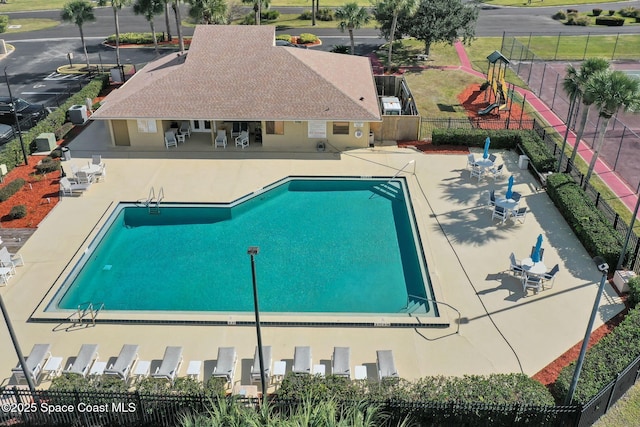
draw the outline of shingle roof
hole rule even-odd
[[[223,120],[322,120],[381,121],[375,84],[368,58],[303,49],[275,46],[275,29],[271,26],[227,26],[213,25],[196,27],[189,51],[183,55],[173,53],[148,64],[119,89],[111,93],[91,118],[98,119],[121,119],[148,118],[181,120],[196,119]]]

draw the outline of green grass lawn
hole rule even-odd
[[[0,14],[4,12],[28,11],[39,10],[52,10],[57,9],[61,10],[65,4],[69,2],[69,0],[7,0],[7,4],[0,4]]]
[[[570,6],[586,4],[607,3],[618,1],[625,1],[623,0],[589,0],[588,2],[584,0],[531,0],[531,3],[527,0],[485,0],[483,3],[490,5],[508,6],[517,7],[538,7],[561,6]]]
[[[640,384],[636,384],[603,416],[592,426],[597,427],[609,427],[632,426],[637,426],[640,419]]]
[[[8,28],[5,34],[8,34],[24,32],[34,31],[52,28],[57,26],[61,23],[55,20],[45,19],[12,19],[8,22],[10,26],[19,24],[20,28]]]

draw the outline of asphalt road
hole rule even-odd
[[[55,71],[59,66],[67,64],[67,53],[74,53],[74,62],[85,62],[77,26],[69,23],[63,23],[54,28],[27,33],[4,34],[5,40],[16,47],[16,51],[3,60],[0,65],[6,68],[13,94],[33,102],[39,102],[51,107],[57,106],[81,84],[82,77],[57,75]],[[550,18],[561,7],[524,8],[494,7],[483,5],[480,11],[476,32],[477,36],[502,36],[504,32],[526,34],[531,33],[556,35],[561,32],[568,35],[595,34],[640,33],[640,25],[619,27],[587,27],[565,26]],[[105,37],[114,33],[113,14],[111,8],[95,8],[96,21],[83,27],[91,64],[115,64],[115,50],[101,44]],[[350,45],[348,33],[342,33],[336,28],[308,28],[285,30],[290,34],[296,35],[305,32],[311,32],[323,39],[323,45],[317,49],[329,51],[334,45]],[[376,29],[362,29],[356,31],[357,54],[365,54],[374,50],[384,43]],[[150,31],[148,24],[143,17],[134,15],[131,8],[124,8],[119,15],[121,32],[133,32]],[[147,48],[121,49],[122,63],[143,64],[156,58],[155,50]],[[60,10],[47,11],[10,13],[11,18],[43,18],[59,20]],[[598,5],[602,9],[619,9],[626,6],[640,7],[640,0]],[[157,31],[162,32],[165,28],[164,15],[159,15],[155,21]],[[278,8],[283,13],[299,13],[309,8]],[[193,27],[183,27],[183,35],[192,35]],[[575,8],[582,10],[591,10],[593,5],[582,5]],[[8,94],[6,87],[0,87],[0,95]],[[175,18],[171,22],[175,37]],[[182,16],[187,16],[187,10],[184,6]]]

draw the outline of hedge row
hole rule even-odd
[[[571,176],[564,174],[552,174],[547,179],[547,193],[585,248],[589,254],[602,256],[613,270],[617,264],[622,247],[622,238],[602,213],[580,187],[574,181]],[[625,259],[629,257],[628,250]]]
[[[29,147],[29,152],[36,152],[35,138],[42,133],[56,133],[66,120],[66,111],[73,105],[84,105],[86,97],[92,99],[96,97],[108,83],[109,79],[108,75],[102,75],[95,78],[77,93],[71,97],[64,103],[27,132],[23,134],[23,140]],[[18,138],[14,138],[13,140],[6,144],[0,152],[0,164],[6,164],[9,171],[18,164],[22,164],[23,160],[21,152],[20,142]]]
[[[4,33],[7,30],[9,21],[9,16],[7,15],[0,15],[0,33]]]
[[[120,33],[120,44],[153,44],[153,33],[149,32],[145,33]],[[114,34],[107,37],[106,42],[110,44],[114,44],[116,40],[116,35]],[[164,33],[156,33],[156,37],[158,42],[164,42]]]
[[[287,375],[276,393],[278,398],[284,400],[303,400],[308,397],[318,401],[333,398],[348,401],[366,399],[372,401],[420,402],[425,401],[440,403],[466,403],[489,402],[493,404],[501,404],[554,405],[553,395],[540,383],[523,374],[514,374],[468,375],[461,377],[448,377],[442,376],[424,377],[412,382],[402,379],[391,379],[380,382],[351,381],[346,378],[330,375],[325,377],[311,376]]]
[[[5,187],[0,189],[0,202],[3,202],[7,200],[18,191],[25,185],[25,180],[21,178],[18,178],[8,183]]]
[[[556,159],[547,147],[534,131],[516,130],[492,130],[470,129],[434,129],[432,133],[432,143],[435,145],[463,145],[468,146],[483,147],[487,137],[491,138],[491,148],[498,149],[515,149],[519,144],[535,168],[541,173],[551,171],[555,169]]]
[[[579,404],[585,404],[599,392],[609,383],[615,379],[617,375],[639,355],[637,350],[640,346],[640,310],[632,309],[627,315],[620,325],[591,348],[586,355],[574,396],[574,403]],[[553,392],[559,401],[563,400],[568,393],[575,368],[576,361],[562,370],[554,385]]]

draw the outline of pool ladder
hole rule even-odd
[[[78,319],[73,319],[80,325],[86,322],[85,318],[88,318],[91,324],[95,326],[95,320],[99,312],[104,308],[104,304],[102,302],[96,310],[93,303],[88,302],[78,305],[76,314]]]
[[[164,197],[163,187],[160,187],[157,198],[155,192],[154,187],[151,187],[148,197],[144,204],[147,206],[149,214],[156,215],[160,214],[160,203]]]

